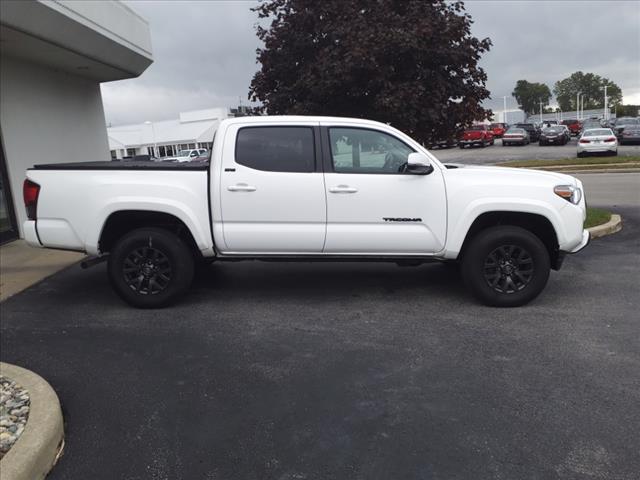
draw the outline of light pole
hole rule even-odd
[[[152,130],[152,135],[154,146],[154,156],[158,156],[156,140],[154,126],[152,122],[150,121],[147,121],[143,122],[147,125],[150,125]]]
[[[543,102],[541,101],[539,101],[540,109],[540,123],[542,123],[542,108]]]
[[[582,93],[583,92],[578,92],[576,98],[576,119],[579,120],[580,120],[579,109],[580,101],[580,97]]]
[[[507,96],[503,96],[503,123],[505,123],[506,125],[507,122],[506,117],[507,119],[506,106],[506,102]]]
[[[608,115],[607,100],[608,102],[607,95],[607,85],[604,85],[604,119],[606,120],[608,119]]]

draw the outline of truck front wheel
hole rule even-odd
[[[185,293],[190,286],[194,275],[194,258],[186,244],[176,235],[166,230],[155,228],[140,228],[127,233],[115,245],[110,254],[108,264],[108,272],[111,283],[116,292],[130,305],[140,308],[159,308],[169,305]]]
[[[548,251],[539,238],[527,230],[514,226],[495,226],[482,231],[473,238],[463,254],[461,270],[464,281],[473,294],[486,305],[501,307],[514,307],[523,305],[537,297],[546,285],[550,271],[550,261]]]

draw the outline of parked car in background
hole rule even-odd
[[[507,130],[503,136],[502,141],[502,146],[515,145],[526,145],[530,143],[530,138],[529,134],[525,129],[521,128],[512,127]]]
[[[621,134],[618,138],[619,138],[619,144],[636,143],[640,142],[640,122],[634,125],[626,125],[623,130]]]
[[[522,128],[528,132],[530,138],[530,142],[535,142],[539,141],[540,131],[534,124],[530,123],[519,123],[514,125],[514,127],[518,128]]]
[[[458,146],[458,140],[455,138],[451,138],[447,139],[442,139],[430,142],[428,146],[429,149],[442,148],[449,148],[453,147]]]
[[[502,138],[502,137],[508,128],[508,124],[504,123],[491,123],[489,127],[493,134],[495,138]]]
[[[636,127],[640,125],[640,120],[635,117],[621,117],[616,120],[615,126],[613,129],[614,133],[620,142],[623,137],[623,132],[628,128],[632,127]]]
[[[190,161],[197,157],[202,156],[208,155],[208,149],[188,149],[186,150],[181,150],[174,156],[164,157],[161,161],[173,161],[181,163]]]
[[[567,130],[565,126],[556,126],[558,125],[549,127],[543,129],[540,135],[539,142],[539,146],[548,145],[565,145],[570,139],[570,135]]]
[[[575,119],[571,119],[567,120],[563,120],[560,124],[567,126],[572,135],[579,135],[581,130],[581,124],[579,120]]]
[[[468,145],[470,146],[477,145],[484,147],[494,144],[495,140],[492,132],[487,125],[474,125],[463,132],[462,138],[459,142],[459,146],[461,149]]]
[[[577,156],[582,157],[588,154],[597,153],[608,153],[613,155],[617,155],[618,141],[612,130],[608,128],[595,128],[585,130],[578,141],[577,150]]]

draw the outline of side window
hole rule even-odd
[[[405,171],[408,157],[414,150],[398,139],[388,134],[374,130],[354,128],[330,128],[329,133],[334,171],[338,173],[401,173]]]
[[[235,160],[238,164],[262,171],[285,172],[313,172],[315,168],[315,154],[313,129],[309,127],[245,127],[238,131],[236,142]]]

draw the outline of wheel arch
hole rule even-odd
[[[182,219],[172,214],[160,211],[138,210],[120,210],[112,213],[106,218],[100,231],[98,242],[98,249],[100,253],[109,253],[119,238],[131,231],[140,228],[150,227],[163,229],[171,232],[175,234],[184,241],[192,252],[197,257],[201,257],[202,253],[196,241],[192,232]]]
[[[557,234],[552,222],[545,216],[537,213],[514,211],[489,211],[478,215],[469,227],[463,240],[458,255],[458,259],[461,259],[464,254],[466,248],[474,237],[480,232],[490,227],[504,225],[518,226],[530,232],[538,237],[545,246],[548,252],[552,268],[556,270],[560,268],[562,260],[562,256],[559,250],[559,244]]]

